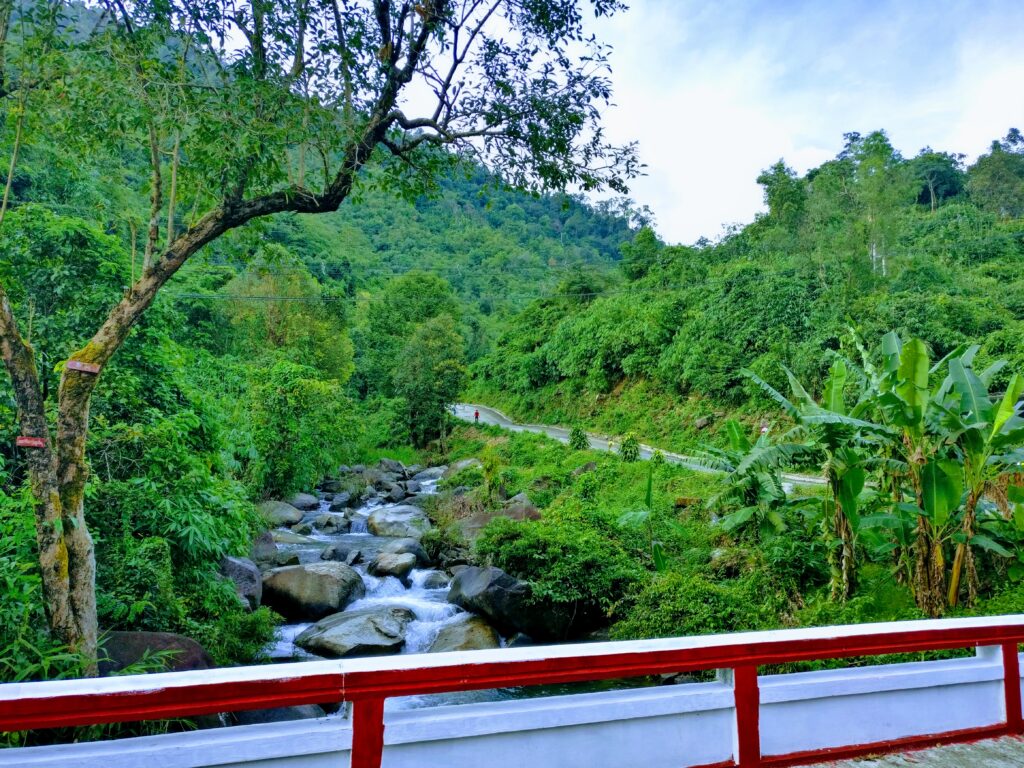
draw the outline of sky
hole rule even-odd
[[[647,176],[631,183],[631,197],[654,210],[658,234],[668,243],[691,243],[702,236],[715,239],[727,225],[750,222],[764,207],[756,176],[780,158],[801,173],[835,156],[842,149],[844,132],[884,129],[897,149],[910,157],[926,146],[975,158],[1013,125],[1024,129],[1024,4],[1016,0],[822,0],[803,2],[795,0],[629,0],[630,10],[589,24],[598,38],[610,44],[615,106],[603,112],[608,137],[617,142],[637,140]]]

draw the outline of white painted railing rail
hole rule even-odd
[[[503,750],[522,750],[520,765],[570,765],[587,751],[571,745],[583,735],[629,742],[630,735],[643,737],[651,767],[658,765],[657,750],[682,749],[674,765],[775,766],[806,764],[818,760],[1022,732],[1019,643],[1024,642],[1024,615],[788,630],[655,640],[384,657],[94,679],[0,685],[0,731],[166,718],[344,700],[354,704],[351,722],[339,719],[245,727],[249,748],[265,735],[302,731],[297,755],[324,738],[338,754],[349,752],[352,768],[433,764],[439,758],[454,766],[496,761],[491,742],[502,733]],[[384,702],[387,698],[467,690],[621,678],[712,669],[727,670],[728,681],[481,705],[465,705],[389,715],[385,741]],[[0,751],[0,766],[119,765],[110,754],[135,755],[125,766],[140,764],[138,749],[162,750],[176,738],[202,754],[187,766],[252,764],[201,761],[241,727],[93,745],[74,745]],[[759,677],[758,667],[799,661],[974,647],[986,650],[975,658]],[[542,741],[536,733],[568,740],[545,749],[552,761],[522,759]],[[465,751],[475,738],[493,759],[485,762]],[[818,723],[824,712],[841,728],[829,736]],[[266,743],[267,759],[281,752],[280,742]],[[727,722],[731,744],[715,743]],[[604,765],[616,765],[609,745]],[[679,735],[695,727],[693,740]],[[955,704],[957,692],[966,697],[962,706]],[[563,746],[568,754],[554,759]],[[98,762],[83,762],[92,753]]]

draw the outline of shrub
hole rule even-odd
[[[581,517],[563,519],[549,518],[543,520],[517,523],[504,518],[498,518],[487,525],[476,545],[477,553],[501,569],[532,584],[535,598],[573,610],[609,615],[614,609],[618,598],[636,585],[643,576],[643,570],[606,531],[599,530]]]
[[[658,574],[640,590],[628,615],[612,627],[612,637],[619,639],[632,639],[724,633],[771,627],[785,599],[774,587],[756,574],[750,574],[739,580],[721,583],[710,582],[701,574],[666,572]]]
[[[568,446],[574,450],[585,450],[589,448],[589,442],[586,433],[581,427],[577,425],[570,430]]]
[[[635,435],[630,432],[623,440],[620,447],[620,454],[623,460],[627,462],[636,462],[639,458],[640,452],[639,443]]]

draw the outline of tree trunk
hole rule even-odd
[[[973,529],[976,517],[976,508],[979,496],[972,490],[968,495],[962,528],[966,540],[957,546],[951,573],[947,599],[949,607],[957,607],[963,570],[967,565],[969,589],[969,603],[973,601],[973,591],[972,583],[976,578],[976,573],[972,573],[974,569],[973,556],[969,557],[970,553],[970,540],[973,535]]]
[[[927,519],[919,516],[915,546],[914,590],[916,604],[921,611],[933,619],[939,617],[944,613],[946,600],[945,579],[945,565],[941,542],[934,540]]]

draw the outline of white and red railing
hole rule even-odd
[[[384,744],[384,704],[385,698],[472,690],[600,680],[707,670],[732,670],[735,723],[733,759],[713,766],[796,766],[820,761],[1023,733],[1018,645],[1024,642],[1024,616],[905,622],[750,633],[645,641],[568,645],[319,662],[95,679],[0,685],[0,732],[183,717],[224,712],[342,701],[353,704],[351,768],[380,768]],[[794,662],[991,646],[1001,648],[1003,720],[990,725],[831,748],[763,755],[760,728],[761,700],[757,668]]]

